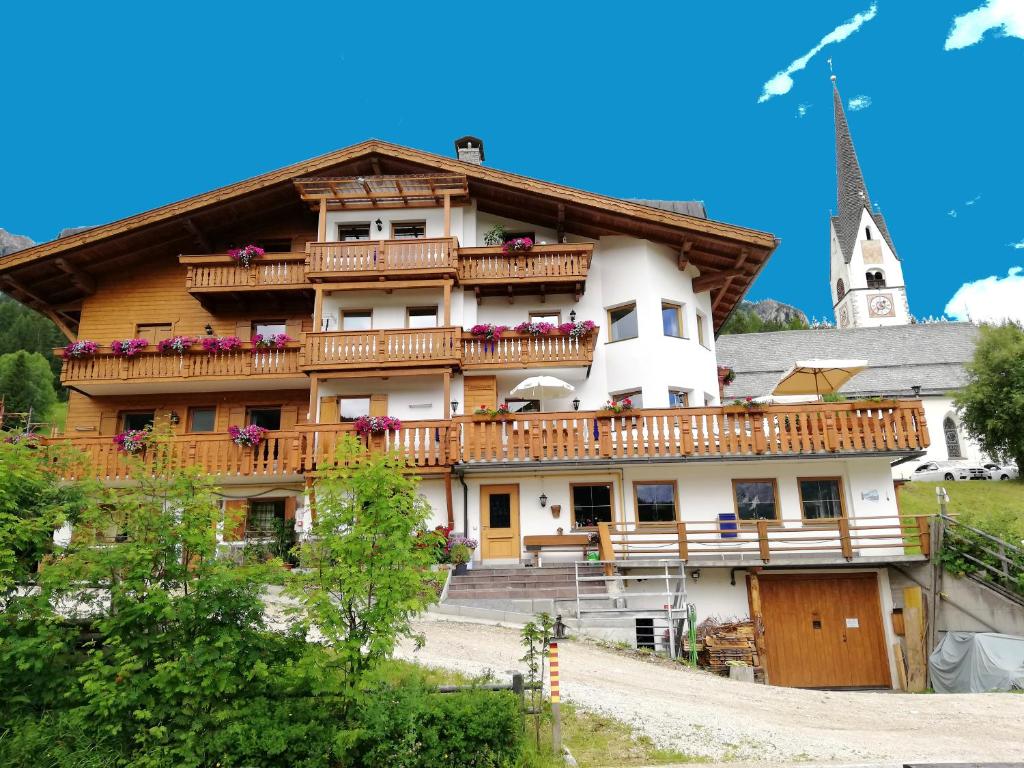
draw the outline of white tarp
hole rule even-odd
[[[1005,691],[1024,688],[1024,637],[992,633],[948,632],[929,657],[929,666],[933,689],[938,693],[955,693]]]

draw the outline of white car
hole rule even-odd
[[[917,467],[911,476],[911,480],[927,481],[990,480],[989,470],[978,466],[974,466],[959,462],[941,461],[928,461]]]
[[[990,478],[994,480],[1006,480],[1017,479],[1019,475],[1018,467],[1013,464],[999,465],[993,462],[986,462],[983,467],[989,472]]]

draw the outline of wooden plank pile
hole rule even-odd
[[[755,671],[755,679],[759,681],[763,680],[763,670],[755,647],[753,622],[749,620],[732,620],[724,621],[710,616],[697,626],[698,665],[715,673],[725,676],[729,675],[729,662],[734,662],[753,667]],[[689,651],[689,641],[687,636],[684,640],[684,650]]]

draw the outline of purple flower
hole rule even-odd
[[[284,333],[273,334],[265,337],[263,334],[255,334],[251,339],[254,353],[260,349],[284,348],[293,338]]]
[[[63,354],[64,359],[74,359],[92,356],[96,354],[98,350],[98,345],[94,342],[86,340],[81,340],[68,344],[65,348]]]
[[[228,253],[231,258],[238,262],[239,266],[245,267],[249,267],[254,259],[265,254],[264,249],[250,243],[242,248],[229,250]]]
[[[529,251],[533,247],[534,243],[532,239],[528,237],[521,238],[515,238],[504,243],[503,250],[505,252]]]
[[[112,341],[110,345],[114,356],[130,358],[135,356],[144,348],[148,346],[148,341],[140,338],[131,338],[133,339],[118,340]]]
[[[355,420],[354,426],[356,433],[361,436],[365,436],[369,434],[382,434],[389,431],[396,431],[400,429],[402,425],[400,420],[394,417],[386,416],[362,416]]]
[[[147,429],[139,430],[127,430],[114,436],[113,441],[117,446],[119,450],[125,453],[134,454],[138,453],[145,449],[150,437],[150,431]]]
[[[268,430],[255,424],[251,424],[244,427],[240,427],[233,425],[229,426],[228,433],[231,439],[236,445],[244,447],[254,447],[259,445],[264,438]]]
[[[187,336],[175,336],[170,338],[162,340],[158,343],[158,349],[161,353],[182,355],[189,350],[192,345],[197,342],[195,338]]]

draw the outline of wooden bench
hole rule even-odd
[[[590,539],[590,533],[575,533],[577,534],[529,535],[523,537],[523,544],[527,552],[532,553],[534,557],[534,564],[539,567],[541,563],[541,555],[543,551],[580,551],[581,555],[583,550],[588,546]]]

